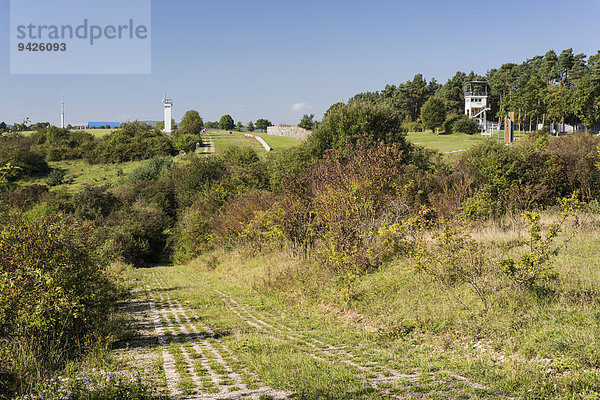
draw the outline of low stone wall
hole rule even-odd
[[[311,131],[301,128],[297,126],[287,126],[272,126],[267,128],[267,134],[277,136],[283,136],[296,138],[305,141],[311,133]]]

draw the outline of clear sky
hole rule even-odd
[[[174,118],[179,120],[186,110],[197,109],[205,120],[216,120],[226,112],[242,122],[264,117],[275,123],[297,123],[303,113],[314,113],[318,119],[331,104],[346,100],[358,92],[381,90],[387,83],[396,84],[411,79],[415,73],[422,73],[428,81],[433,76],[442,84],[457,71],[484,73],[506,62],[520,62],[551,49],[558,51],[572,47],[575,53],[595,54],[600,48],[600,2],[596,0],[461,1],[433,0],[257,0],[152,0],[152,74],[145,75],[9,75],[9,0],[0,0],[0,121],[21,122],[24,117],[59,125],[60,93],[65,95],[67,123],[84,123],[88,121],[157,120],[162,118],[162,98],[165,93],[174,100]]]

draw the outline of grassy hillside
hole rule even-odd
[[[264,148],[256,139],[247,137],[245,136],[245,132],[228,131],[220,130],[209,130],[208,133],[214,142],[216,154],[221,153],[226,147],[231,146],[249,147],[256,151],[262,158],[267,154]],[[271,147],[273,151],[282,150],[300,145],[302,142],[299,140],[294,138],[274,136],[265,134],[254,134],[264,139]]]
[[[252,133],[256,136],[260,137],[265,140],[274,151],[287,149],[288,148],[295,147],[301,144],[302,142],[301,140],[294,138],[282,136],[277,136],[265,134],[257,133]]]
[[[440,151],[444,153],[468,149],[481,142],[490,139],[490,137],[477,134],[473,135],[461,134],[441,135],[437,136],[433,133],[429,132],[410,132],[407,136],[408,140],[415,144]],[[503,140],[504,131],[495,131],[492,140]],[[520,136],[515,133],[517,140]]]

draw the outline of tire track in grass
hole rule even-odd
[[[152,292],[149,286],[147,286],[147,292],[151,300],[149,302],[150,312],[152,316],[152,322],[156,331],[159,344],[161,348],[163,369],[165,373],[167,386],[169,393],[175,396],[180,396],[184,393],[178,388],[179,376],[175,368],[175,361],[172,355],[167,350],[168,345],[164,329],[160,321],[160,319]]]
[[[249,325],[273,336],[290,340],[296,342],[310,356],[320,361],[331,362],[340,362],[367,374],[369,384],[387,396],[395,398],[405,398],[404,394],[399,397],[393,392],[407,392],[404,389],[422,390],[422,386],[435,387],[436,377],[442,377],[444,381],[438,383],[437,387],[445,385],[459,394],[463,398],[470,395],[467,391],[475,392],[477,396],[511,399],[511,398],[500,394],[483,385],[472,382],[467,378],[448,371],[437,371],[437,373],[425,373],[414,371],[410,373],[403,373],[384,364],[394,363],[394,360],[389,358],[385,361],[370,361],[374,355],[367,353],[356,348],[351,352],[346,351],[350,346],[329,343],[312,337],[307,334],[295,330],[280,321],[272,315],[268,317],[249,304],[242,304],[242,300],[230,294],[206,284],[199,275],[195,273],[200,285],[217,295],[230,311],[235,314]],[[404,388],[394,388],[394,384],[402,381]],[[445,397],[444,391],[436,390],[435,393]],[[421,382],[426,382],[423,386]]]
[[[162,304],[166,306],[163,314],[171,331],[180,331],[186,339],[183,351],[188,369],[193,363],[191,359],[195,357],[201,365],[200,369],[196,363],[196,375],[209,375],[212,384],[207,387],[204,382],[194,378],[195,389],[211,391],[215,394],[205,394],[193,397],[208,400],[224,399],[257,398],[263,397],[271,399],[288,399],[288,394],[259,384],[258,378],[247,370],[232,353],[217,337],[216,333],[208,326],[199,322],[199,318],[188,305],[185,309],[177,299],[172,299],[165,289],[167,285],[155,272],[153,276]],[[192,317],[196,320],[196,324],[192,321]],[[234,362],[227,362],[228,358]],[[191,319],[188,313],[192,315]],[[224,355],[220,352],[228,354]]]
[[[316,360],[325,363],[340,362],[359,370],[367,375],[369,384],[375,389],[386,396],[392,398],[404,398],[394,395],[388,388],[379,387],[383,384],[400,379],[414,378],[412,376],[404,374],[383,374],[370,368],[360,365],[348,359],[341,358],[320,347],[325,343],[314,339],[319,345],[310,342],[295,334],[291,328],[285,326],[286,332],[278,328],[251,314],[246,307],[241,305],[234,299],[230,296],[201,282],[202,286],[216,294],[225,304],[227,308],[248,324],[277,339],[282,337],[297,343],[290,343],[296,348]]]

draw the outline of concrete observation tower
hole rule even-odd
[[[163,100],[162,101],[164,105],[164,133],[167,134],[171,134],[172,132],[172,108],[173,104],[172,99],[168,98],[167,97],[165,93]]]
[[[480,128],[485,131],[487,128],[487,111],[491,110],[488,105],[488,100],[489,86],[487,81],[471,81],[465,83],[464,87],[465,107],[465,113],[469,118],[473,118]]]
[[[64,99],[64,95],[61,95],[61,113],[60,128],[65,128],[65,112]]]

